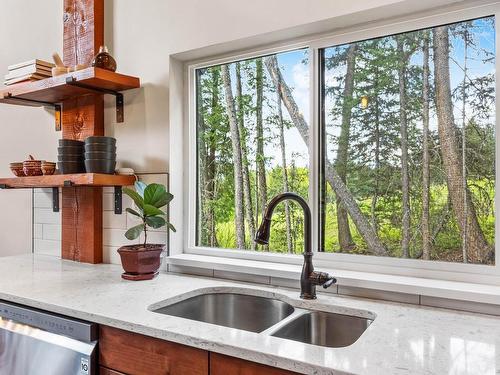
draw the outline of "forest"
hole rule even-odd
[[[321,251],[442,261],[494,264],[495,210],[495,41],[494,16],[321,49],[322,89],[321,154],[320,181],[311,181],[309,160],[316,147],[309,149],[309,66],[308,49],[295,50],[196,70],[198,184],[197,201],[197,246],[292,253],[300,253],[303,246],[302,211],[292,203],[284,203],[275,210],[270,244],[264,247],[255,245],[253,238],[267,203],[275,194],[292,190],[307,199],[310,183],[320,183]]]

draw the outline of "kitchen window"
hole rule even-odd
[[[497,134],[496,129],[496,6],[486,6],[351,32],[189,65],[190,95],[189,229],[185,252],[299,264],[300,259],[288,256],[302,253],[303,246],[301,210],[291,202],[281,205],[274,216],[269,248],[254,245],[253,236],[260,222],[265,203],[278,193],[293,190],[309,200],[314,218],[313,242],[318,264],[331,267],[433,277],[444,278],[472,280],[466,274],[498,275],[498,267],[495,263]]]

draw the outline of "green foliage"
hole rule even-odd
[[[128,188],[123,188],[123,192],[130,197],[131,197],[137,207],[138,211],[131,208],[126,209],[127,212],[141,219],[142,223],[127,230],[125,237],[130,240],[135,240],[144,232],[144,246],[147,242],[147,228],[150,227],[156,229],[162,228],[163,226],[167,225],[169,229],[175,232],[175,228],[172,224],[167,222],[163,216],[166,215],[160,208],[166,206],[173,199],[173,195],[167,192],[164,185],[154,183],[147,185],[142,182],[138,181],[135,184],[135,191]]]

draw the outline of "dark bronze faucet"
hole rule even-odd
[[[306,201],[300,196],[294,193],[288,192],[275,196],[269,203],[265,211],[262,223],[256,233],[255,240],[258,244],[265,245],[269,243],[271,221],[272,215],[275,207],[281,202],[288,199],[296,201],[302,207],[304,214],[304,262],[301,277],[301,292],[300,297],[303,299],[316,299],[316,285],[322,285],[325,289],[337,282],[335,278],[326,273],[314,271],[312,260],[312,251],[311,216],[310,209]]]

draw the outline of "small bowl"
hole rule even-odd
[[[116,146],[116,139],[112,137],[100,136],[90,136],[85,139],[85,145],[93,143],[106,144],[112,146]]]
[[[66,139],[59,139],[59,146],[62,147],[68,146],[75,147],[84,147],[84,142],[82,141]]]
[[[85,158],[86,160],[93,159],[97,159],[102,160],[100,159],[111,160],[116,160],[116,153],[114,152],[105,152],[93,151],[91,152],[85,152]]]
[[[17,177],[24,177],[25,175],[22,163],[19,163],[22,165],[14,166],[11,165],[10,168],[13,174]]]
[[[86,144],[85,145],[85,151],[88,152],[115,152],[116,154],[116,146],[107,144],[97,143],[88,143]]]
[[[28,176],[39,176],[43,175],[41,168],[42,161],[40,160],[28,160],[23,162],[23,170],[25,175]]]
[[[54,174],[56,169],[56,165],[54,164],[42,164],[41,168],[43,175],[52,175]]]
[[[97,173],[110,174],[114,174],[115,169],[116,165],[116,161],[114,160],[96,159],[86,159],[85,162],[85,170],[89,173]]]
[[[85,173],[85,165],[81,162],[58,162],[57,164],[59,170],[61,174],[70,174],[81,173]]]

